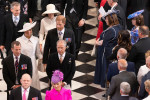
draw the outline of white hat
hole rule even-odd
[[[121,11],[112,9],[111,10],[107,10],[109,11],[105,13],[102,17],[105,21],[105,17],[112,14],[117,14]]]
[[[23,29],[22,29],[17,32],[24,32],[29,30],[33,28],[36,24],[36,22],[32,22],[34,23],[26,23],[23,25]]]
[[[48,4],[46,7],[47,10],[41,15],[44,16],[44,15],[53,13],[56,14],[60,14],[60,12],[59,11],[55,9],[55,5],[53,4]]]

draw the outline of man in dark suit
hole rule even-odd
[[[63,72],[64,76],[63,83],[69,85],[71,85],[71,81],[74,75],[75,71],[75,59],[73,55],[69,53],[65,52],[67,44],[66,41],[62,40],[58,40],[57,43],[57,52],[50,55],[47,66],[46,71],[46,72],[50,80],[53,72],[53,71],[58,70],[58,69]]]
[[[127,82],[122,82],[120,85],[120,91],[121,97],[120,95],[119,99],[116,100],[138,100],[138,99],[134,97],[130,97],[129,95],[131,90],[130,84]]]
[[[20,81],[21,83],[21,87],[19,87],[11,91],[10,98],[9,100],[42,100],[40,91],[32,87],[31,88],[32,79],[31,81],[31,76],[28,74],[23,74]]]
[[[121,6],[125,13],[126,16],[127,4],[127,0],[118,0],[118,4]]]
[[[108,93],[106,94],[112,98],[112,100],[118,100],[120,96],[120,86],[119,88],[120,84],[120,83],[124,82],[128,82],[130,84],[132,92],[131,93],[132,96],[133,94],[135,91],[134,91],[136,88],[136,81],[137,83],[135,73],[131,72],[128,72],[126,71],[127,67],[127,61],[125,59],[121,59],[119,60],[118,61],[118,68],[120,72],[119,74],[112,77],[111,83],[109,88],[107,92]]]
[[[78,55],[81,44],[82,34],[84,33],[85,27],[84,29],[85,21],[87,16],[88,6],[88,0],[62,0],[61,11],[62,15],[64,11],[65,8],[66,19],[67,19],[66,26],[67,28],[71,28],[74,32],[75,36],[76,49],[75,54],[76,52],[76,57],[77,59],[77,55]],[[65,7],[66,3],[68,5]]]
[[[20,31],[23,27],[23,24],[28,21],[28,20],[27,16],[26,16],[22,14],[20,14],[20,3],[16,2],[13,2],[11,5],[11,10],[12,14],[8,14],[5,16],[4,17],[4,25],[3,23],[4,27],[2,28],[5,28],[1,31],[3,31],[2,34],[2,39],[1,48],[4,49],[4,46],[7,51],[7,55],[9,51],[10,51],[11,47],[11,42],[13,42],[17,38],[23,35],[23,32],[18,32],[19,29]]]
[[[18,41],[14,41],[13,43],[12,41],[11,47],[13,54],[8,56],[9,57],[7,57],[2,61],[3,65],[3,77],[7,85],[7,91],[8,91],[12,89],[14,89],[20,86],[20,81],[18,81],[22,78],[21,77],[24,73],[28,73],[31,77],[32,75],[32,66],[31,59],[28,57],[22,54],[21,53],[21,46],[19,42]]]
[[[139,96],[142,100],[143,99],[148,96],[148,94],[145,89],[145,84],[143,83],[147,80],[150,80],[150,71],[142,78],[142,81],[140,87]],[[146,58],[146,66],[150,69],[150,56]]]
[[[110,82],[111,82],[111,78],[116,75],[119,74],[118,66],[118,62],[113,63],[109,64],[107,76],[107,80]],[[127,58],[127,54],[128,54],[126,49],[122,48],[120,48],[117,53],[117,57],[118,61],[120,59],[126,59]],[[133,62],[129,62],[128,60],[127,64],[128,62],[127,71],[131,72],[135,72],[135,66]]]
[[[112,9],[119,10],[119,13],[117,15],[119,22],[123,27],[123,29],[124,29],[128,28],[126,26],[126,18],[125,13],[122,7],[117,3],[119,1],[117,0],[107,0],[108,3],[111,8]]]
[[[150,51],[150,44],[149,46],[150,42],[150,38],[148,37],[149,33],[149,28],[146,26],[140,26],[139,28],[138,35],[139,33],[139,38],[140,38],[137,43],[135,43],[132,47],[129,55],[128,60],[135,63],[135,73],[137,74],[140,67],[140,66],[145,65],[145,54],[149,49]]]
[[[66,18],[64,16],[60,15],[58,17],[57,15],[56,22],[56,28],[53,29],[48,31],[48,32],[45,43],[43,58],[43,64],[48,64],[47,63],[47,59],[48,61],[49,54],[57,52],[56,46],[56,42],[60,39],[62,39],[66,40],[67,44],[66,50],[67,52],[73,54],[74,56],[75,48],[75,42],[74,35],[73,31],[66,28],[64,28],[66,20]],[[45,66],[47,65],[43,65]]]

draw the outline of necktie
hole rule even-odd
[[[60,30],[59,35],[62,35],[62,32]]]
[[[62,32],[60,30],[59,35],[59,39],[62,39]]]
[[[14,18],[14,24],[17,26],[18,23],[17,22],[18,19],[16,15]]]
[[[59,61],[60,59],[60,63],[64,62],[63,61],[63,59],[61,55]]]
[[[23,99],[24,100],[26,100],[26,91],[28,90],[24,90]]]
[[[19,67],[18,58],[16,55],[15,59],[16,58],[15,66],[16,78],[16,84],[18,84],[18,77],[17,79],[18,71],[18,65]]]
[[[16,55],[15,59],[16,57],[15,67],[17,73],[18,71],[18,65],[19,65],[18,61],[18,57]]]

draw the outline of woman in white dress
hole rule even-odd
[[[32,35],[32,28],[35,26],[36,22],[32,23],[25,23],[22,30],[18,31],[20,32],[24,32],[24,34],[20,37],[15,40],[18,41],[21,43],[21,53],[25,55],[30,57],[32,61],[32,67],[33,65],[32,72],[32,82],[31,86],[39,90],[40,90],[40,83],[39,79],[37,66],[36,57],[38,57],[38,59],[42,59],[42,55],[40,51],[39,45],[39,41],[38,38]]]
[[[56,17],[53,15],[57,14],[57,15],[61,13],[54,8],[56,8],[54,4],[48,4],[47,6],[47,10],[41,15],[43,16],[48,15],[41,20],[41,24],[39,34],[39,38],[40,50],[42,53],[44,48],[45,42],[45,41],[48,31],[54,28],[56,28]]]

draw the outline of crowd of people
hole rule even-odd
[[[72,2],[64,0],[60,1],[61,0],[52,0],[54,1],[46,0],[20,0],[16,1],[10,0],[7,1],[7,6],[5,0],[0,0],[0,7],[5,9],[0,9],[0,44],[1,57],[3,58],[2,64],[3,66],[3,78],[7,85],[7,99],[10,100],[42,100],[40,91],[41,91],[39,78],[38,74],[38,70],[42,71],[46,71],[47,75],[49,79],[49,89],[46,93],[45,100],[72,100],[71,91],[70,92],[71,86],[71,81],[75,73],[75,59],[77,59],[81,43],[82,34],[84,33],[85,21],[87,16],[88,4],[88,0],[72,1]],[[3,55],[6,53],[7,57]],[[8,8],[6,11],[6,7]]]
[[[7,85],[7,99],[10,100],[38,100],[42,100],[40,92],[40,85],[37,66],[40,65],[41,69],[45,70],[50,81],[49,84],[49,90],[47,90],[45,100],[72,100],[71,91],[71,81],[75,73],[75,59],[78,59],[78,55],[81,44],[82,35],[85,29],[85,21],[87,16],[88,6],[88,0],[17,0],[19,1],[11,0],[0,0],[0,47],[1,57],[3,57],[3,77]],[[95,46],[97,50],[95,73],[94,79],[94,83],[98,84],[102,87],[107,88],[105,96],[111,100],[148,100],[150,97],[150,76],[150,33],[149,29],[150,25],[150,4],[149,0],[95,0],[97,8],[103,7],[107,13],[98,12],[98,29]],[[6,51],[7,57],[3,56]],[[37,58],[39,63],[37,65]]]
[[[148,4],[148,0],[144,1],[140,0],[101,0],[97,1],[95,0],[97,7],[100,8],[98,16],[99,22],[98,31],[95,44],[92,52],[96,49],[96,65],[95,70],[94,83],[99,85],[104,88],[107,88],[106,92],[105,97],[110,100],[148,100],[149,96],[148,86],[150,78],[149,75],[149,60],[150,54],[149,56],[150,44],[149,46],[150,40],[150,34],[149,27],[150,13]],[[103,8],[107,11],[104,13],[100,10]]]

